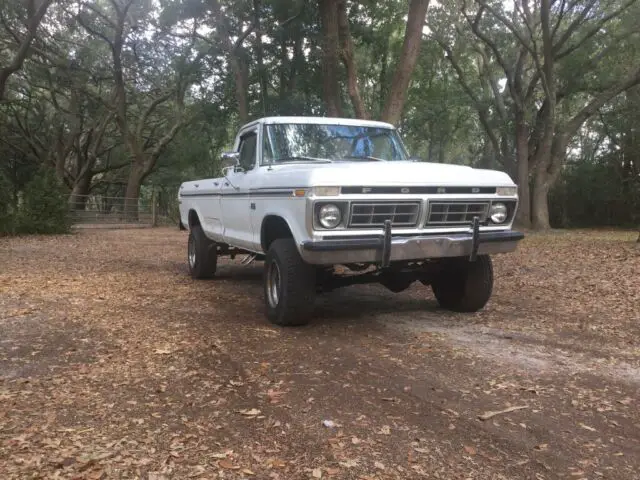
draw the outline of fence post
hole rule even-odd
[[[155,188],[152,191],[152,227],[157,227],[157,196]]]

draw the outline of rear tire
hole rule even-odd
[[[316,293],[316,272],[314,267],[304,262],[297,249],[294,240],[290,238],[275,239],[269,247],[264,264],[264,292],[267,318],[273,323],[282,326],[297,326],[307,324],[310,320],[314,305]]]
[[[432,280],[432,290],[441,307],[456,312],[476,312],[483,308],[491,297],[493,285],[493,271],[491,258],[487,255],[479,255],[475,262],[470,262],[465,258],[457,258],[452,260],[450,265],[447,265],[442,273]]]
[[[205,279],[212,278],[215,274],[217,267],[217,249],[216,242],[206,237],[200,225],[194,225],[189,232],[187,261],[191,278],[198,279]]]

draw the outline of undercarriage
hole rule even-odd
[[[304,261],[293,238],[289,237],[274,239],[265,255],[210,240],[204,234],[200,226],[194,226],[189,233],[187,254],[189,270],[192,278],[205,279],[214,277],[217,269],[217,261],[220,256],[227,256],[233,259],[240,254],[246,256],[240,263],[246,266],[256,260],[264,261],[263,283],[267,317],[274,323],[280,325],[302,325],[308,322],[312,313],[315,295],[351,285],[377,283],[394,292],[404,291],[417,281],[430,288],[441,307],[455,312],[475,312],[482,309],[491,296],[493,284],[493,270],[490,255],[477,253],[475,248],[467,256],[453,256],[414,260],[391,260],[387,247],[391,245],[389,236],[383,244],[381,261],[341,263],[334,265],[313,265]],[[473,245],[479,245],[475,234]]]
[[[429,285],[451,264],[457,259],[445,259],[393,262],[387,267],[383,267],[378,264],[368,263],[359,263],[320,267],[316,267],[316,277],[317,293],[322,293],[353,285],[371,284],[378,283],[384,286],[393,292],[398,293],[410,287],[415,281],[419,281],[424,285]],[[266,259],[264,255],[233,247],[226,244],[216,243],[217,257],[226,256],[233,260],[238,256],[245,256],[240,264],[245,265]]]
[[[437,277],[445,268],[446,260],[435,259],[416,262],[402,262],[392,263],[387,267],[381,267],[375,264],[350,264],[318,269],[317,277],[318,292],[328,292],[340,288],[348,286],[362,284],[379,283],[395,293],[405,290],[415,281],[419,281],[425,285],[430,285],[433,279]]]

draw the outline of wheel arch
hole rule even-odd
[[[260,243],[264,252],[268,251],[269,247],[274,240],[282,238],[295,238],[292,230],[289,224],[285,218],[276,214],[270,214],[265,216],[261,223],[260,238]]]
[[[201,222],[200,221],[199,216],[195,209],[193,209],[193,208],[189,210],[188,215],[188,227],[190,231],[194,226],[201,226]]]

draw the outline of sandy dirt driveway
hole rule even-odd
[[[398,295],[377,286],[351,287],[320,297],[315,321],[308,327],[281,329],[264,320],[260,264],[243,267],[238,260],[221,263],[217,280],[192,281],[186,270],[186,233],[173,229],[91,231],[60,237],[0,239],[0,478],[147,479],[303,479],[312,478],[359,479],[640,479],[640,251],[632,233],[582,232],[530,235],[515,254],[495,258],[496,282],[494,296],[485,310],[471,316],[440,311],[429,289],[418,284]]]

